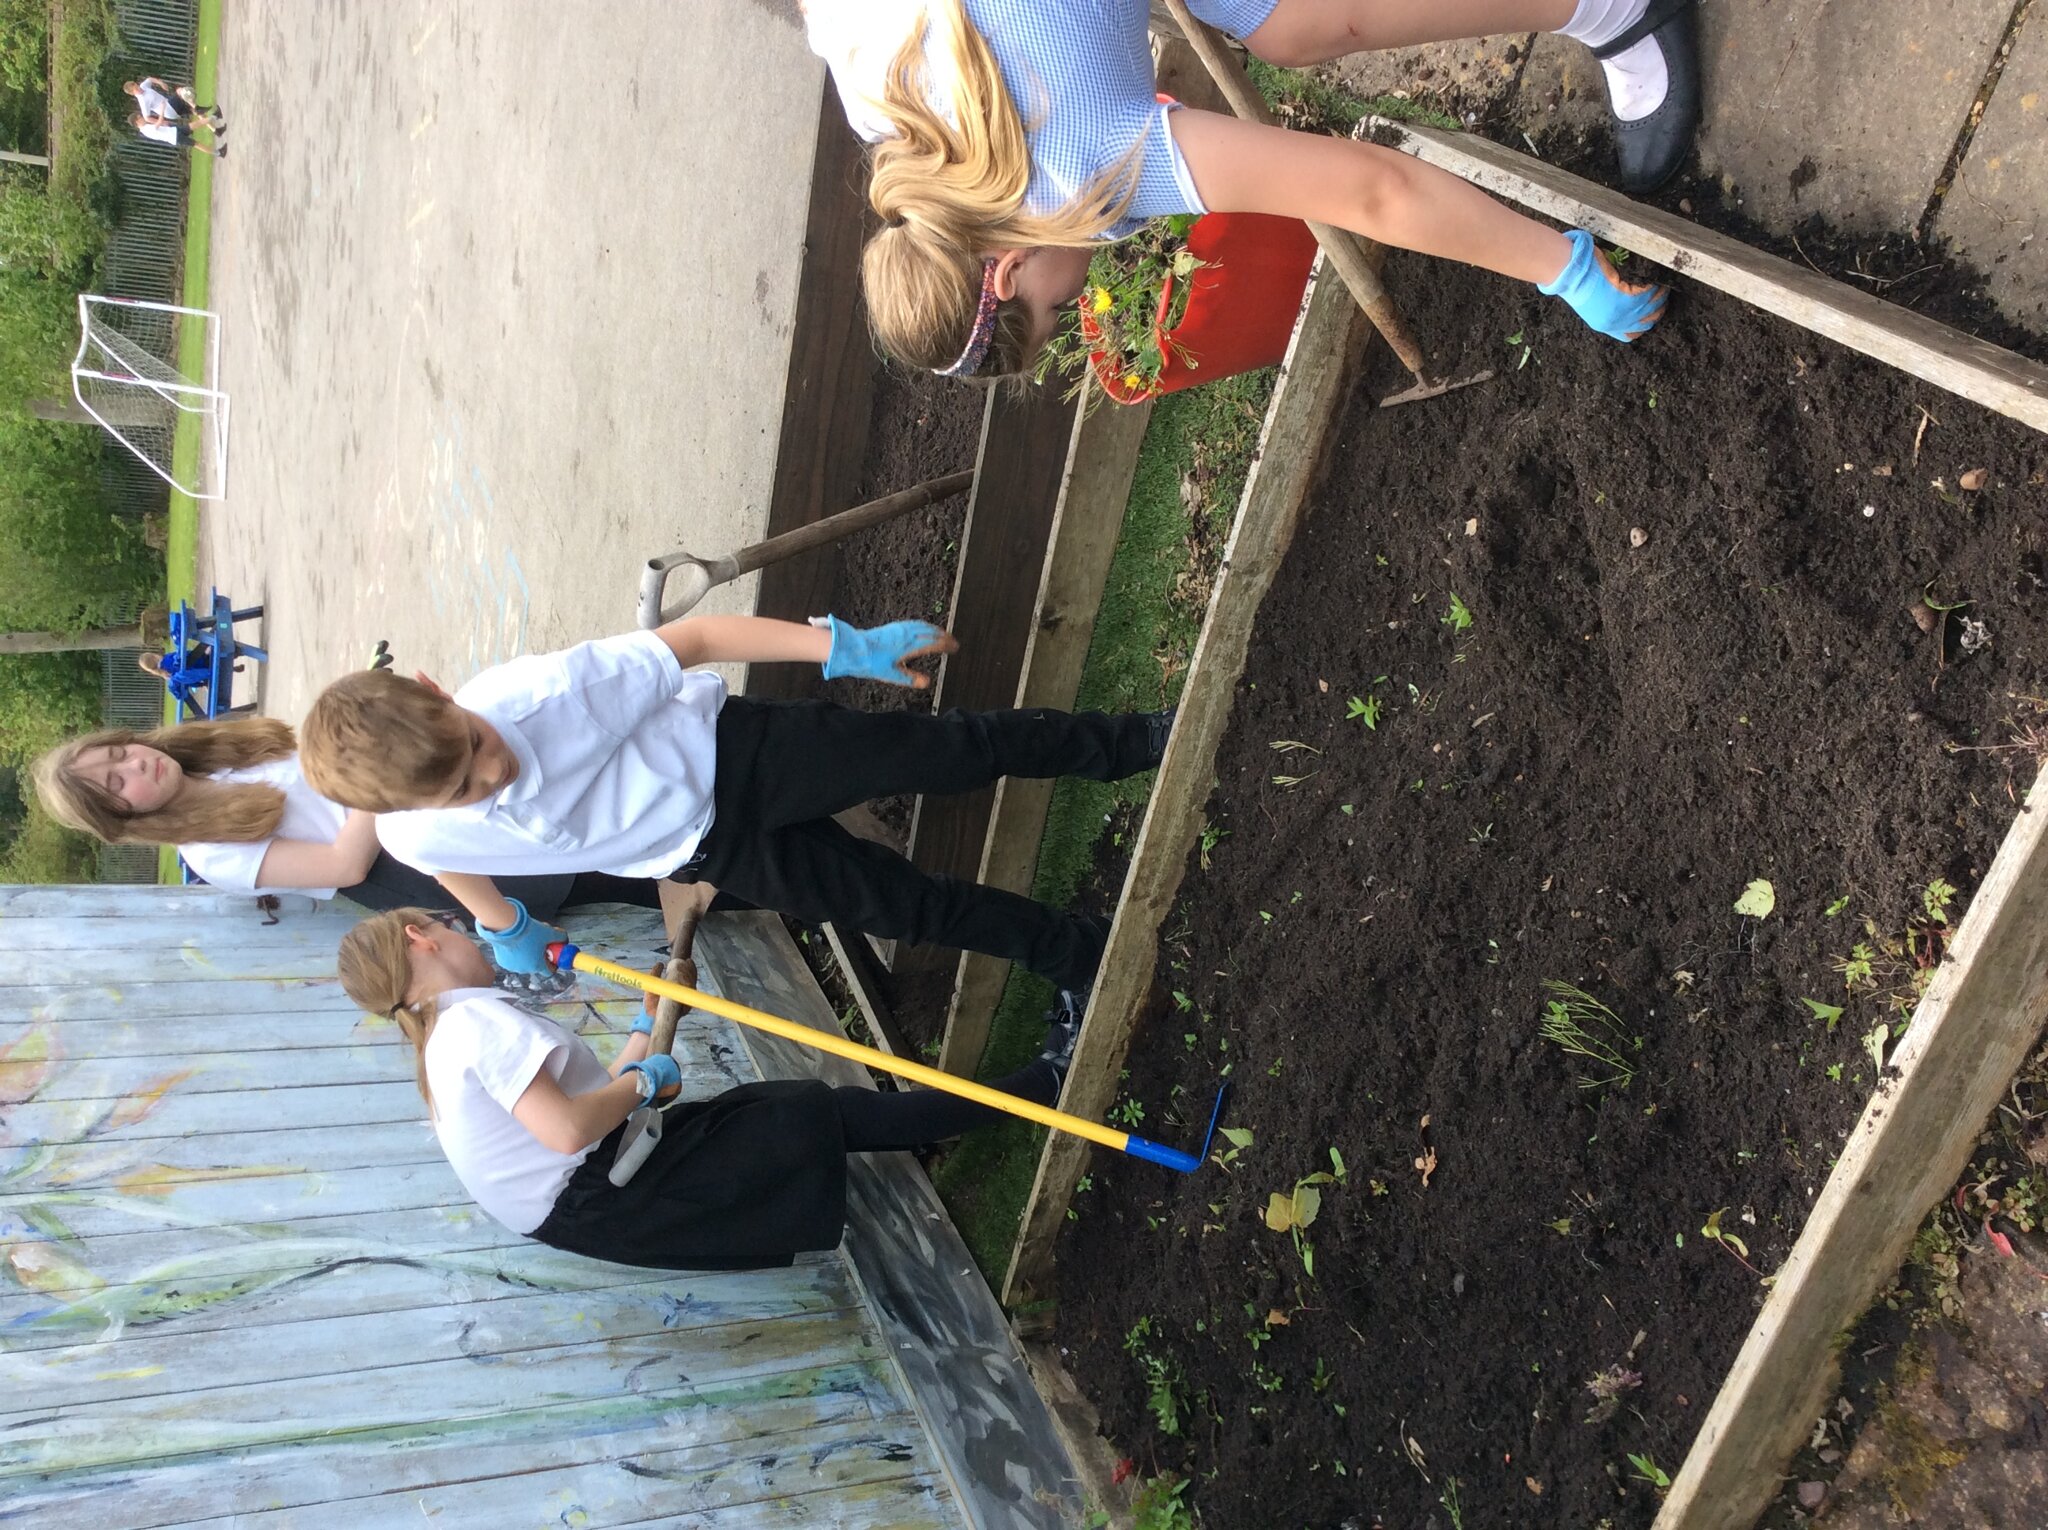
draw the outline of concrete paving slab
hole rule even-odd
[[[1323,67],[1329,77],[1364,98],[1392,95],[1433,105],[1457,115],[1482,114],[1512,90],[1535,34],[1518,33],[1351,55]]]
[[[1934,230],[1985,273],[1989,292],[2011,318],[2039,332],[2048,333],[2048,11],[2037,5],[2016,35],[2011,52],[1968,153],[1937,218]]]
[[[1749,213],[1769,226],[1787,228],[1815,213],[1849,233],[1874,233],[1916,229],[2012,13],[2011,0],[1721,0],[1701,8],[1707,115],[1700,142],[1701,163],[1709,173],[1725,176],[1742,197]]]
[[[266,603],[266,711],[293,720],[329,678],[364,661],[374,638],[388,636],[400,661],[456,682],[501,659],[631,628],[640,564],[665,550],[728,551],[761,534],[781,413],[823,73],[804,45],[791,0],[633,0],[569,9],[545,0],[410,0],[379,6],[232,5],[226,9],[221,96],[232,121],[232,154],[217,173],[212,277],[232,406],[229,498],[203,511],[201,580]],[[750,581],[719,591],[706,610],[750,610]]]

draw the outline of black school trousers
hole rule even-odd
[[[704,880],[747,902],[810,922],[826,922],[885,938],[965,949],[1018,962],[1062,988],[1083,989],[1093,978],[1106,934],[1101,922],[1056,910],[1023,896],[919,869],[891,848],[855,836],[831,815],[872,799],[903,793],[950,794],[985,788],[1002,777],[1117,779],[1152,767],[1147,720],[1142,714],[1068,713],[1044,709],[928,714],[863,712],[823,701],[781,702],[732,697],[718,714],[713,823],[696,857],[676,874],[681,880]]]

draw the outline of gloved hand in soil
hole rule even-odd
[[[1627,343],[1647,332],[1661,319],[1670,291],[1663,285],[1630,283],[1623,280],[1588,232],[1572,229],[1566,236],[1573,252],[1558,276],[1538,288],[1542,293],[1562,297],[1590,328]]]
[[[910,661],[932,654],[957,652],[958,644],[952,636],[929,622],[908,620],[894,622],[872,629],[858,629],[830,615],[813,619],[813,624],[829,630],[832,643],[822,671],[825,679],[852,677],[923,689],[933,684],[930,676],[909,669]]]
[[[546,949],[550,943],[566,940],[566,933],[544,921],[532,919],[524,905],[517,899],[506,899],[517,917],[509,927],[492,929],[478,922],[475,930],[490,946],[497,965],[508,973],[539,974],[552,973],[555,969],[548,959]]]

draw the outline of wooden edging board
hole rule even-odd
[[[1748,1530],[1779,1490],[1782,1468],[1807,1436],[1835,1379],[1835,1340],[1856,1321],[1900,1265],[1923,1219],[1962,1173],[1984,1122],[2001,1100],[2048,1017],[2048,788],[2036,783],[1969,908],[1944,961],[1825,1185],[1691,1448],[1656,1522],[1657,1530]]]
[[[1390,133],[1392,146],[1569,226],[1577,227],[1797,325],[2040,430],[2048,431],[2048,367],[1670,213],[1636,203],[1620,193],[1483,138],[1374,117],[1367,126]]]
[[[1079,1475],[1017,1341],[926,1175],[908,1153],[869,1153],[848,1157],[846,1257],[970,1530],[1060,1530],[1081,1522],[1083,1507]],[[757,912],[714,914],[704,920],[697,947],[704,973],[715,992],[833,1034],[841,1034],[834,1012],[776,914]],[[834,1086],[875,1087],[860,1065],[751,1028],[737,1028],[763,1079],[818,1078]]]
[[[1070,708],[1075,701],[1152,407],[1151,401],[1126,407],[1108,402],[1091,381],[1073,425],[1013,703],[1017,708]],[[995,789],[976,879],[983,884],[1029,895],[1055,781],[1006,777]],[[1008,961],[971,952],[960,956],[937,1066],[971,1076],[979,1062],[1009,970]]]
[[[1152,981],[1159,931],[1176,895],[1207,804],[1217,748],[1227,727],[1256,614],[1289,546],[1333,428],[1355,381],[1369,326],[1346,288],[1319,256],[1265,421],[1180,701],[1179,712],[1138,838],[1062,1103],[1069,1112],[1100,1120],[1113,1103],[1119,1072]],[[1013,1307],[1046,1287],[1053,1247],[1090,1149],[1082,1140],[1056,1133],[1048,1136],[1004,1284],[1003,1301]]]

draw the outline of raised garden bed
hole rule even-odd
[[[1760,1271],[1782,1264],[1878,1076],[1866,1038],[1902,1023],[1925,963],[1989,868],[2034,760],[2006,744],[2035,719],[2048,648],[2043,437],[1724,298],[1687,285],[1663,331],[1634,350],[1597,339],[1520,288],[1431,263],[1395,261],[1389,285],[1449,371],[1499,366],[1497,383],[1384,414],[1364,401],[1400,380],[1385,354],[1336,435],[1323,486],[1259,616],[1199,848],[1190,857],[1128,1073],[1147,1133],[1170,1138],[1223,1066],[1239,1083],[1231,1121],[1253,1135],[1223,1173],[1180,1182],[1099,1155],[1059,1247],[1060,1343],[1142,1470],[1187,1474],[1207,1522],[1420,1525],[1455,1503],[1469,1524],[1647,1525],[1659,1509],[1651,1476],[1676,1473],[1763,1297],[1736,1248],[1701,1235],[1712,1212]],[[1577,985],[1618,1014],[1629,1085],[1581,1089],[1586,1066],[1540,1037],[1550,979]],[[1294,1240],[1262,1223],[1269,1196],[1337,1166],[1344,1180],[1322,1184],[1310,1275]],[[1775,911],[1746,919],[1732,905],[1760,877],[1773,883]],[[1591,1378],[1636,1375],[1598,1424]],[[1962,657],[1963,621],[1984,622],[1991,646]],[[1868,984],[1845,980],[1858,943],[1872,951]]]

